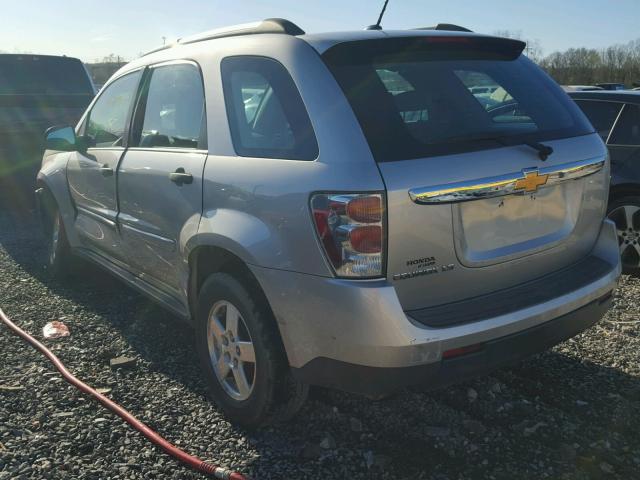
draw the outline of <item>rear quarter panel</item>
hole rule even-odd
[[[306,43],[293,37],[282,35],[262,35],[218,40],[207,45],[207,55],[200,60],[205,80],[209,144],[209,155],[205,169],[203,191],[203,215],[197,237],[188,240],[187,251],[197,245],[210,244],[228,249],[248,263],[259,266],[326,276],[332,275],[316,238],[309,207],[310,196],[313,192],[368,191],[383,191],[384,185],[368,146],[352,111],[339,87],[317,53]],[[220,61],[231,53],[235,55],[254,55],[274,58],[287,68],[298,88],[306,107],[318,141],[319,155],[315,161],[304,161],[238,157],[233,147],[226,114],[220,70]]]

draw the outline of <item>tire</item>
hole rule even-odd
[[[231,421],[249,427],[258,427],[288,420],[294,416],[302,406],[308,394],[308,386],[297,381],[292,377],[286,356],[273,315],[265,299],[259,294],[252,295],[245,285],[232,276],[224,273],[215,273],[208,278],[200,290],[197,305],[196,346],[204,375],[211,397]]]
[[[71,251],[67,238],[62,218],[55,204],[49,203],[45,210],[45,214],[43,220],[46,226],[45,230],[47,249],[46,267],[52,276],[58,278],[66,278],[73,273],[75,265],[75,260]]]
[[[607,217],[615,223],[618,237],[623,273],[627,274],[636,275],[640,275],[640,196],[627,196],[616,198],[610,202],[607,212]]]

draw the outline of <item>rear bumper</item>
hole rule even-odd
[[[484,343],[480,351],[454,358],[416,366],[391,368],[371,367],[343,362],[327,358],[316,358],[301,368],[293,369],[294,375],[303,382],[352,392],[374,397],[386,394],[410,385],[420,385],[431,390],[441,388],[471,378],[485,374],[502,366],[508,365],[553,346],[582,332],[600,320],[611,304],[612,296],[610,292],[603,297],[573,312],[529,329]]]
[[[542,350],[584,330],[604,315],[620,274],[620,265],[615,228],[611,222],[605,221],[592,255],[608,265],[598,277],[569,291],[559,288],[556,294],[535,304],[523,304],[516,310],[476,319],[472,322],[441,327],[426,326],[404,312],[392,285],[385,280],[367,281],[350,281],[254,267],[253,271],[264,290],[277,320],[290,365],[296,376],[308,383],[339,388],[348,391],[377,395],[411,384],[426,384],[435,388],[467,378]],[[443,351],[482,343],[482,352],[452,360],[442,360]]]

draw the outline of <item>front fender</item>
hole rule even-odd
[[[56,203],[59,212],[61,216],[69,244],[73,247],[79,245],[79,240],[73,227],[75,219],[75,208],[70,195],[67,179],[66,171],[70,153],[64,152],[51,155],[47,155],[46,159],[37,175],[36,183],[39,188],[45,188],[52,196]]]

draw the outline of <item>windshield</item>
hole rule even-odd
[[[435,44],[428,43],[429,36],[344,43],[329,49],[323,56],[346,95],[360,123],[376,159],[381,162],[450,154],[525,142],[536,142],[587,134],[594,131],[584,116],[556,83],[511,45],[501,45],[493,38],[490,45],[482,38],[464,37],[467,44],[452,41],[452,49],[446,43],[450,38]]]
[[[25,95],[42,94],[47,95],[76,94],[93,95],[93,90],[87,74],[81,62],[77,59],[61,57],[52,57],[28,55],[0,55],[0,95]]]

